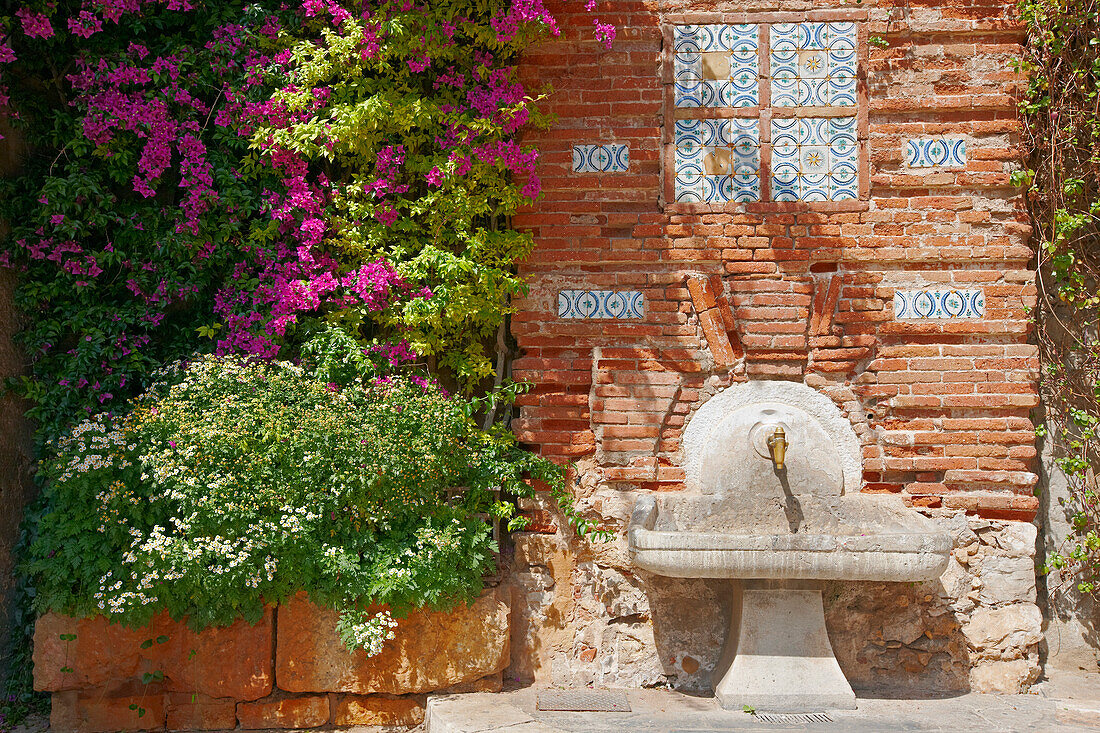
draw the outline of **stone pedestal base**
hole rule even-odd
[[[856,708],[855,696],[836,660],[826,632],[821,590],[758,589],[749,587],[742,591],[743,599],[740,617],[734,612],[727,641],[727,658],[730,644],[735,644],[732,664],[715,687],[716,696],[722,708],[740,710],[747,704],[759,711],[792,713]]]

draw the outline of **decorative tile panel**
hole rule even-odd
[[[682,108],[719,107],[753,107],[759,104],[758,76],[759,72],[759,26],[752,24],[730,25],[690,25],[676,26],[674,30],[674,59],[675,105]]]
[[[905,153],[906,165],[911,168],[954,167],[966,167],[967,161],[966,140],[959,137],[930,137],[932,138],[910,139],[905,142]]]
[[[590,144],[590,145],[573,145],[572,162],[573,171],[584,173],[611,172],[627,172],[629,167],[629,148],[627,144]]]
[[[772,200],[784,202],[799,201],[835,201],[856,199],[858,195],[858,157],[857,126],[855,117],[831,118],[773,118],[771,134]]]
[[[985,302],[984,291],[980,289],[915,289],[895,291],[893,306],[895,320],[948,319],[979,319],[985,316]]]
[[[644,298],[642,293],[637,291],[575,290],[564,290],[559,292],[558,303],[558,317],[565,319],[640,319],[644,317]]]
[[[675,197],[678,202],[715,203],[757,201],[760,197],[760,169],[759,127],[756,119],[685,119],[675,121]]]
[[[815,106],[856,106],[857,35],[855,22],[804,22],[773,24],[770,29],[770,65],[772,105],[778,107]]]

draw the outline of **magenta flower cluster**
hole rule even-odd
[[[191,0],[86,0],[67,17],[53,3],[20,7],[3,27],[17,39],[0,34],[0,109],[9,105],[2,71],[24,53],[47,53],[62,42],[82,46],[58,82],[94,157],[132,168],[121,185],[98,205],[108,212],[122,197],[145,203],[91,233],[84,196],[42,195],[37,223],[10,242],[0,266],[51,268],[75,294],[122,289],[139,316],[106,312],[103,330],[63,349],[87,376],[65,377],[61,386],[91,392],[91,404],[104,404],[126,391],[128,374],[115,363],[154,347],[173,313],[202,297],[209,298],[217,352],[276,357],[304,319],[353,308],[370,315],[433,297],[430,290],[401,276],[393,263],[377,256],[358,261],[333,247],[333,240],[352,228],[376,227],[384,236],[399,237],[421,190],[441,191],[477,179],[487,167],[505,173],[529,200],[539,195],[538,152],[521,146],[515,133],[530,120],[527,93],[512,67],[486,50],[457,61],[452,50],[473,20],[442,17],[412,0],[385,1],[355,15],[336,0],[303,0],[295,15],[272,8],[248,20],[222,25],[197,43],[154,53],[145,38],[125,39],[110,52],[93,51],[130,16],[206,12]],[[341,220],[334,201],[347,194],[346,179],[330,180],[322,160],[349,154],[357,142],[323,134],[315,140],[315,155],[280,144],[280,136],[334,112],[331,86],[297,89],[291,81],[297,61],[286,45],[280,18],[294,18],[291,37],[320,24],[337,38],[357,26],[359,55],[364,63],[402,70],[411,85],[447,94],[440,127],[427,152],[384,140],[356,185],[368,213],[360,220]],[[512,0],[487,21],[498,42],[506,45],[532,24],[558,35],[557,25],[541,0]],[[231,145],[242,149],[249,141],[258,154],[250,173],[214,165]],[[399,331],[390,332],[398,345],[379,347],[394,366],[416,359]],[[393,21],[398,15],[407,26],[423,20],[423,29],[395,43]],[[240,201],[240,179],[250,175],[255,203]],[[215,286],[202,280],[216,265],[229,273]],[[40,355],[58,353],[57,338],[34,345]],[[171,266],[158,258],[170,250],[184,252],[182,262]],[[102,358],[89,359],[82,350],[100,339]],[[609,44],[615,30],[597,23],[598,34]],[[110,234],[121,226],[130,236]],[[273,133],[257,141],[257,130]],[[147,231],[149,242],[135,249]]]

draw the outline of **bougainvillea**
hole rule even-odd
[[[506,217],[539,193],[535,152],[516,141],[517,130],[539,117],[526,90],[515,78],[513,62],[535,31],[557,32],[553,20],[539,2],[520,0],[497,8],[456,0],[419,5],[404,0],[349,7],[326,0],[305,4],[302,31],[284,35],[286,45],[268,64],[255,67],[271,92],[259,99],[233,94],[225,111],[250,138],[256,166],[272,171],[280,186],[263,191],[269,213],[278,223],[277,235],[254,245],[264,251],[260,266],[237,271],[237,301],[224,303],[220,312],[228,326],[221,347],[246,342],[262,353],[274,352],[303,309],[283,307],[288,301],[339,299],[328,320],[358,325],[373,319],[386,333],[401,333],[421,355],[434,356],[467,387],[493,372],[483,345],[503,323],[509,297],[523,291],[512,265],[531,250],[531,238],[507,228]],[[416,297],[395,298],[395,307],[382,309],[350,292],[330,264],[373,263],[387,261]],[[247,291],[238,284],[253,277],[261,287]],[[303,261],[314,269],[299,274]]]
[[[56,467],[67,449],[58,439],[79,424],[116,424],[164,364],[205,359],[202,353],[315,360],[318,377],[340,385],[349,374],[402,368],[427,357],[443,376],[471,392],[493,372],[485,344],[500,341],[511,297],[524,288],[513,267],[532,248],[530,237],[509,228],[508,215],[538,194],[537,153],[519,142],[520,128],[539,121],[536,93],[517,82],[514,64],[532,38],[559,30],[541,0],[304,0],[298,3],[171,0],[34,0],[0,6],[0,113],[29,150],[20,177],[0,183],[0,217],[12,225],[0,248],[0,265],[18,272],[16,301],[24,319],[21,340],[29,360],[28,375],[12,386],[30,400],[45,464]],[[66,517],[64,488],[46,472],[38,476],[47,487],[22,536],[40,549],[60,540],[55,519]],[[488,477],[496,485],[523,494],[518,471],[548,472],[551,466],[509,452],[508,465]],[[352,619],[343,630],[347,639],[378,641],[367,621]],[[57,554],[34,555],[38,577],[59,577]],[[594,36],[610,48],[615,30],[594,17]],[[549,472],[559,502],[569,507],[560,472]],[[497,396],[465,401],[466,410],[487,410]],[[28,665],[13,661],[11,680],[27,680]],[[500,425],[482,437],[510,446]],[[144,478],[127,475],[133,491],[149,490]],[[413,374],[405,386],[425,389],[429,382]],[[575,527],[587,529],[583,519],[566,511]],[[83,535],[70,548],[92,542]]]
[[[76,4],[24,8],[20,19],[26,34],[14,35],[16,62],[5,70],[31,151],[23,177],[5,183],[1,215],[13,224],[1,261],[20,271],[17,305],[27,318],[21,337],[32,366],[21,386],[45,437],[60,433],[66,426],[135,392],[150,372],[209,343],[197,330],[213,325],[214,294],[242,258],[239,243],[261,209],[262,199],[236,171],[247,147],[235,130],[211,124],[211,113],[224,102],[224,90],[243,85],[247,72],[245,44],[251,53],[273,46],[270,16],[253,7],[243,12],[226,5],[211,13],[195,14],[157,4],[132,1],[103,4],[94,24]],[[235,40],[219,40],[219,32],[233,20],[238,22]],[[64,18],[76,18],[77,32],[70,32]]]
[[[470,390],[493,371],[485,347],[507,317],[509,298],[524,289],[513,268],[532,248],[530,237],[507,227],[507,215],[539,193],[535,152],[516,140],[521,127],[540,119],[529,92],[515,79],[514,61],[534,36],[558,31],[541,0],[336,2],[195,4],[182,0],[51,0],[24,4],[0,24],[0,88],[12,87],[11,109],[34,153],[25,176],[4,186],[0,213],[15,224],[0,262],[22,271],[18,305],[30,318],[22,337],[33,367],[22,387],[47,435],[55,435],[74,420],[134,393],[155,366],[200,350],[291,357],[296,344],[322,321],[337,322],[367,342],[404,339]],[[597,37],[610,44],[614,30],[595,19]]]

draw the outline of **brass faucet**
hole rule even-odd
[[[785,436],[785,430],[781,427],[776,427],[772,435],[768,438],[766,442],[771,452],[776,469],[781,471],[785,469],[785,455],[789,444]]]

